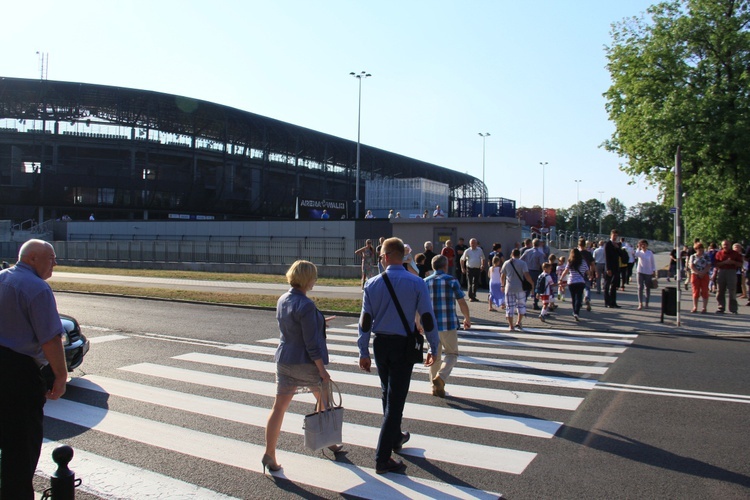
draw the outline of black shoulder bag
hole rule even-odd
[[[406,332],[407,340],[405,355],[407,362],[415,364],[424,362],[423,350],[424,344],[424,336],[418,330],[415,325],[410,329],[404,313],[397,298],[391,283],[386,273],[383,271],[382,276],[398,312]]]

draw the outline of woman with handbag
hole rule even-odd
[[[330,384],[331,378],[325,367],[329,360],[325,335],[326,322],[333,318],[325,318],[306,294],[312,289],[317,280],[317,267],[312,263],[301,259],[292,264],[286,274],[287,281],[291,286],[290,290],[278,299],[276,315],[280,331],[280,342],[275,357],[277,368],[276,374],[277,390],[272,410],[268,418],[265,434],[266,442],[266,449],[262,459],[263,468],[273,471],[279,470],[282,466],[276,462],[276,446],[285,413],[296,393],[312,391],[318,400],[318,406],[326,406],[326,391],[321,391],[322,384]],[[328,448],[335,452],[340,452],[344,445],[333,445]]]
[[[517,330],[522,331],[522,320],[526,313],[526,293],[534,289],[534,283],[529,273],[527,264],[520,259],[520,249],[516,248],[511,252],[511,258],[504,263],[501,269],[501,280],[505,285],[506,316],[509,326],[509,331]],[[514,327],[513,318],[518,311],[518,319]]]
[[[638,305],[637,309],[640,310],[649,306],[650,296],[656,274],[656,270],[654,254],[648,247],[648,243],[645,239],[639,241],[635,252],[635,256],[637,260],[637,268],[636,275],[638,290]]]

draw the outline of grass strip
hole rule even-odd
[[[267,295],[215,292],[208,292],[150,287],[140,287],[120,286],[54,281],[48,282],[53,290],[62,292],[69,291],[74,292],[108,294],[122,296],[154,298],[169,300],[187,301],[217,304],[226,304],[275,308],[279,295]],[[319,298],[311,297],[320,310],[334,312],[358,314],[361,310],[361,300],[357,299],[327,298]]]

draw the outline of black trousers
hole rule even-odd
[[[610,276],[605,271],[604,288],[604,301],[606,306],[613,306],[618,304],[616,298],[617,294],[617,290],[620,285],[620,273],[616,271]]]
[[[481,274],[481,268],[475,268],[467,267],[468,283],[468,294],[470,299],[476,299],[477,290],[480,284]]]
[[[406,399],[408,394],[413,368],[413,364],[407,361],[405,352],[407,341],[406,336],[376,334],[373,343],[373,351],[378,372],[381,383],[383,411],[384,415],[376,451],[376,465],[384,465],[391,456],[392,449],[400,440],[402,436],[401,423]]]
[[[40,455],[43,436],[43,407],[45,403],[46,386],[36,363],[32,358],[1,347],[0,349],[0,500],[32,500],[34,495],[32,482]]]

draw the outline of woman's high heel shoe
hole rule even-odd
[[[266,467],[270,471],[277,471],[281,469],[281,465],[275,462],[268,454],[264,454],[262,458],[263,473],[266,474]]]

